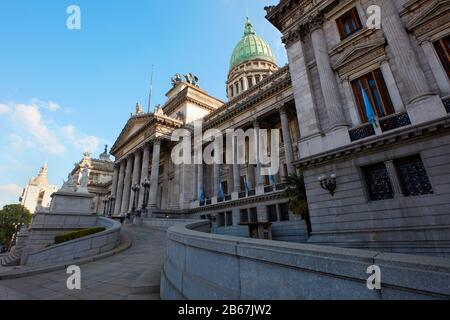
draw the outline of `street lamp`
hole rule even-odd
[[[142,184],[143,189],[144,187],[144,192],[141,211],[142,213],[146,213],[148,202],[148,192],[150,185],[150,183],[147,176]]]
[[[133,193],[134,191],[133,204],[132,209],[132,213],[134,213],[136,212],[136,208],[137,200],[139,194],[140,188],[139,184],[137,184],[133,187],[132,188]]]
[[[318,178],[319,181],[322,188],[326,190],[333,196],[335,195],[335,192],[337,188],[336,174],[332,173],[331,175],[323,175],[319,177]]]

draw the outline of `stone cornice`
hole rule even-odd
[[[163,109],[166,114],[170,114],[180,106],[183,102],[188,101],[210,112],[212,112],[218,108],[210,105],[205,101],[201,101],[201,96],[203,96],[210,100],[215,102],[220,105],[224,105],[224,102],[207,94],[206,92],[189,84],[186,84],[186,87],[172,99],[169,100],[163,107]]]
[[[272,192],[267,194],[250,197],[244,198],[237,200],[224,202],[213,205],[206,206],[190,209],[186,211],[191,214],[206,212],[212,211],[216,212],[219,210],[228,210],[236,207],[249,205],[266,201],[268,201],[287,198],[284,190],[282,191]]]
[[[204,126],[205,130],[215,127],[224,122],[244,112],[256,104],[261,102],[274,95],[280,91],[291,86],[291,82],[290,73],[286,77],[273,82],[273,84],[269,88],[265,89],[250,97],[246,100],[232,108],[230,108],[215,118],[208,120]]]
[[[131,130],[135,118],[143,116],[135,116],[130,119],[127,123],[125,127],[122,131],[111,150],[111,154],[115,156],[119,150],[125,145],[146,131],[153,126],[155,129],[154,131],[156,132],[158,128],[156,127],[161,126],[166,128],[169,130],[181,128],[183,126],[183,122],[169,117],[165,115],[155,114],[147,114],[148,118],[148,122],[131,135],[125,139],[122,138]],[[148,134],[145,135],[148,136]]]
[[[402,144],[408,141],[441,134],[444,132],[450,132],[450,117],[445,117],[445,118],[420,125],[404,127],[378,136],[374,136],[331,151],[315,155],[295,161],[294,165],[301,169],[314,167],[323,165],[340,160],[344,160],[348,158],[353,158],[358,155],[373,152],[378,150],[382,150],[391,145]]]
[[[205,122],[213,121],[217,117],[221,116],[231,109],[238,106],[240,102],[245,104],[246,99],[250,99],[252,95],[256,95],[260,93],[264,86],[274,82],[278,78],[283,77],[287,73],[290,80],[289,67],[288,65],[286,65],[278,70],[278,71],[267,77],[260,82],[256,85],[242,93],[242,94],[231,100],[213,112],[208,115],[204,118]]]

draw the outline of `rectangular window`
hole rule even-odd
[[[279,204],[280,220],[281,221],[289,221],[289,207],[287,203],[283,204]]]
[[[344,14],[336,20],[341,39],[342,40],[343,40],[353,34],[362,29],[362,24],[357,11],[356,7],[354,8]]]
[[[392,186],[388,172],[386,167],[384,163],[379,163],[373,165],[367,166],[362,168],[365,179],[368,192],[370,200],[374,201],[394,198],[394,194]]]
[[[224,195],[228,195],[229,194],[228,191],[228,182],[226,181],[222,181],[222,188]]]
[[[245,223],[249,222],[248,214],[248,210],[246,209],[241,209],[240,212],[241,223]]]
[[[220,227],[224,227],[225,225],[225,214],[223,213],[219,213],[217,217],[217,225]]]
[[[232,213],[233,212],[230,211],[226,212],[226,226],[232,226],[233,224],[233,218]]]
[[[268,206],[267,207],[267,217],[269,222],[278,222],[277,209],[275,205],[270,205]]]
[[[366,110],[371,107],[373,111],[378,118],[383,118],[394,113],[395,112],[383,77],[380,69],[377,69],[357,79],[353,80],[351,84],[352,86],[354,96],[361,122],[362,123],[367,123],[368,121]],[[363,89],[366,95],[366,100],[363,95]]]
[[[446,72],[449,79],[450,79],[450,35],[447,36],[433,43],[438,56]]]
[[[241,176],[240,179],[240,190],[243,191],[245,190],[245,176]]]
[[[251,208],[250,211],[250,222],[258,222],[257,209],[258,208]]]
[[[253,85],[253,78],[251,77],[247,77],[248,85],[249,83],[249,88],[253,87],[254,83]]]
[[[416,155],[410,157],[394,160],[394,164],[396,168],[402,188],[403,193],[406,197],[413,196],[432,194],[433,190],[426,171],[424,165],[420,156]]]

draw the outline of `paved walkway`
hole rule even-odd
[[[131,239],[133,244],[131,248],[117,255],[101,260],[79,266],[81,270],[81,290],[67,290],[66,283],[69,276],[65,269],[23,278],[0,281],[0,300],[113,300],[144,299],[155,300],[159,299],[159,293],[145,293],[145,283],[140,285],[141,294],[135,287],[138,279],[145,273],[147,274],[145,282],[158,283],[164,260],[166,248],[166,237],[165,232],[144,227],[126,226],[122,231]]]

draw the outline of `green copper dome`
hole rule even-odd
[[[267,43],[263,39],[256,35],[256,33],[251,22],[247,19],[245,26],[244,36],[237,45],[234,50],[231,59],[230,66],[230,70],[236,66],[244,62],[257,59],[266,60],[275,63],[275,58],[271,49]]]

